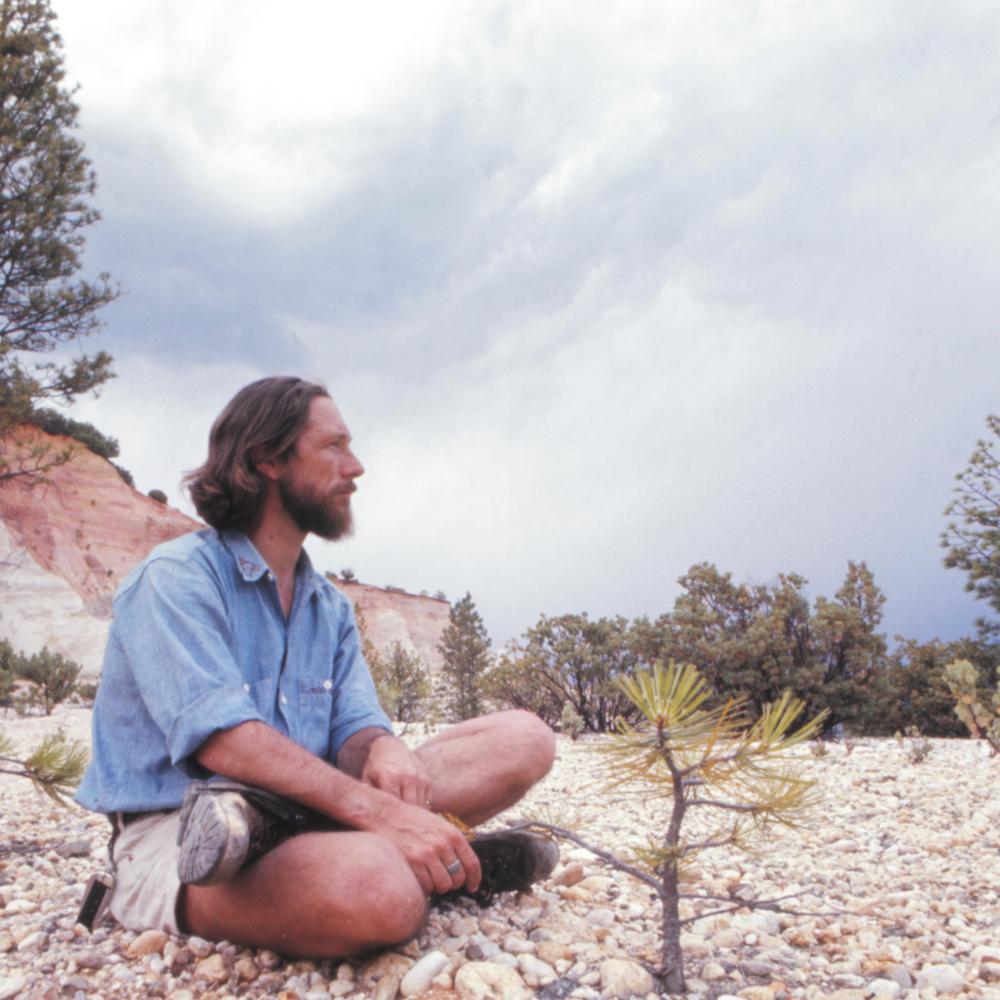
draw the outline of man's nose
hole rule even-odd
[[[353,479],[359,477],[364,474],[365,468],[353,451],[348,450],[348,466],[344,473],[345,477]]]

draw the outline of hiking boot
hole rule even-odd
[[[468,842],[480,863],[482,875],[479,889],[474,893],[459,889],[455,895],[470,895],[482,906],[488,905],[498,893],[528,889],[535,883],[548,877],[559,861],[559,849],[554,841],[535,833],[514,829],[477,834]]]
[[[308,820],[307,811],[269,793],[230,781],[191,782],[186,791],[180,814],[178,872],[181,884],[210,885],[229,880],[242,868],[305,826]]]

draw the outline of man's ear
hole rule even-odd
[[[254,449],[250,455],[252,464],[255,469],[268,480],[275,481],[279,478],[282,464],[272,459],[264,460],[260,457],[264,454],[262,449]]]

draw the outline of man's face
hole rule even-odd
[[[356,488],[354,480],[364,473],[364,468],[350,449],[351,435],[333,400],[325,396],[312,399],[306,425],[299,437],[293,454],[286,462],[276,483],[283,506],[300,530],[332,541],[350,534],[353,528],[350,499]]]

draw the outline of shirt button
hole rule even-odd
[[[288,699],[287,698],[283,693],[280,698],[281,703],[283,704],[287,704]]]
[[[244,691],[245,692],[249,693],[250,689],[250,685],[247,683],[243,683],[242,687]]]
[[[331,680],[328,679],[323,682],[323,687],[327,690],[331,690],[333,685]]]

